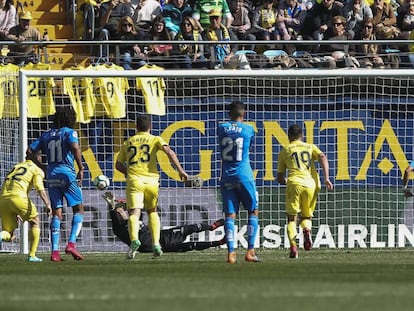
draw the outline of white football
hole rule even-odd
[[[93,182],[94,186],[99,190],[106,190],[110,185],[110,180],[107,176],[103,175],[100,175],[96,177]]]

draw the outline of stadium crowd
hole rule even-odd
[[[404,63],[412,67],[414,58],[410,53],[414,52],[414,45],[404,44],[400,41],[414,39],[414,0],[213,0],[78,0],[78,16],[84,29],[79,37],[84,39],[103,40],[141,41],[143,44],[122,44],[117,58],[124,69],[138,69],[146,63],[154,64],[167,68],[224,68],[241,69],[277,67],[283,68],[298,67],[328,67],[399,68],[401,61],[400,56],[405,57]],[[0,0],[0,39],[19,42],[43,40],[39,31],[30,25],[31,15],[27,11],[17,18],[13,0]],[[11,45],[9,55],[14,63],[21,63],[20,55],[29,59],[33,48],[28,45]],[[380,44],[367,42],[377,40],[399,40],[398,44]],[[172,41],[171,44],[151,44],[151,41]],[[243,44],[223,44],[223,41],[243,41]],[[365,40],[366,44],[353,44],[351,40]],[[194,41],[194,44],[178,44],[183,41]],[[320,44],[305,43],[310,40],[320,41]],[[269,44],[258,44],[257,41],[269,41]],[[101,53],[100,57],[110,57]]]
[[[180,40],[195,41],[195,44],[167,44],[159,45],[149,44],[121,46],[120,64],[126,69],[137,69],[146,62],[154,63],[167,68],[233,68],[248,69],[252,67],[330,67],[397,68],[400,63],[400,55],[404,54],[408,58],[410,48],[408,44],[352,44],[352,40],[406,40],[412,38],[411,32],[414,27],[414,0],[271,0],[171,0],[167,1],[145,0],[113,0],[100,2],[86,1],[87,5],[94,6],[97,29],[87,29],[87,33],[106,34],[98,37],[111,40],[158,41],[175,41]],[[205,44],[209,41],[240,41],[250,44]],[[308,40],[321,41],[319,45],[303,43]],[[269,45],[255,44],[256,40],[269,41]],[[344,44],[322,42],[322,41],[344,41]]]

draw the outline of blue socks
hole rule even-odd
[[[258,223],[258,217],[254,215],[249,215],[248,220],[247,228],[248,242],[248,249],[253,249],[254,247],[255,241],[259,226]],[[225,233],[228,252],[233,252],[234,250],[235,238],[234,236],[235,232],[235,221],[232,217],[227,217],[225,220]]]
[[[54,216],[51,221],[50,227],[51,233],[52,252],[54,251],[58,251],[59,249],[60,231],[60,219],[56,216]]]
[[[225,220],[225,234],[228,251],[229,252],[234,252],[234,224],[235,220],[233,218],[229,217],[228,216]]]
[[[73,216],[72,221],[72,226],[69,239],[68,243],[69,242],[76,243],[76,240],[79,234],[82,227],[83,218],[83,214],[79,213],[75,213]]]
[[[247,230],[248,238],[248,249],[253,249],[254,247],[255,242],[258,229],[258,217],[254,215],[249,215],[248,220]]]

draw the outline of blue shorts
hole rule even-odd
[[[48,191],[51,203],[51,207],[54,209],[63,207],[63,198],[65,198],[68,207],[76,206],[82,204],[83,198],[82,191],[78,184],[77,180],[72,178],[66,174],[57,174],[48,179]]]
[[[252,180],[251,182],[237,183],[225,183],[227,182],[221,184],[221,190],[223,205],[223,212],[227,214],[238,213],[239,211],[240,203],[242,203],[245,210],[252,212],[258,208],[258,195],[255,183]]]

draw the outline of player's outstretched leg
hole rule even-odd
[[[138,250],[141,245],[141,242],[138,240],[133,240],[130,245],[130,249],[127,254],[127,259],[134,259]]]
[[[209,231],[213,231],[220,227],[224,225],[225,221],[224,219],[220,219],[218,220],[217,220],[213,223],[210,225],[209,230]]]

